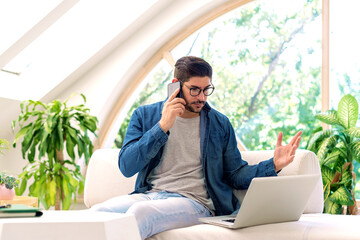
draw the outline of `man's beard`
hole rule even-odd
[[[205,103],[205,101],[196,101],[194,102],[188,103],[185,105],[185,109],[191,112],[196,113],[200,113]],[[201,103],[202,105],[202,107],[198,109],[192,106],[192,104],[198,104],[196,103]]]

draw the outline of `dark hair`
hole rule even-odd
[[[174,76],[176,78],[181,82],[185,82],[189,81],[189,78],[194,77],[204,77],[206,76],[210,78],[211,81],[212,77],[212,68],[210,64],[203,59],[198,57],[190,56],[186,56],[181,58],[177,61],[175,65]]]

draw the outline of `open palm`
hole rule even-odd
[[[274,155],[274,159],[275,171],[277,172],[288,165],[289,164],[294,160],[296,150],[299,146],[301,138],[302,131],[299,131],[291,140],[288,144],[283,146],[282,144],[283,134],[282,132],[279,133],[276,146],[275,149]]]

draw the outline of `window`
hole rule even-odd
[[[132,112],[139,106],[156,102],[161,101],[165,99],[167,95],[167,85],[170,81],[173,76],[173,71],[169,64],[165,60],[161,60],[157,65],[147,76],[144,80],[142,85],[138,89],[134,95],[137,96],[132,105],[128,111],[122,122],[115,139],[114,143],[114,147],[118,148],[122,147],[128,125]]]
[[[194,33],[186,39],[171,51],[172,56],[177,59],[185,55],[195,55],[205,58],[214,68],[213,82],[216,88],[215,92],[208,100],[214,107],[228,116],[238,136],[245,146],[249,150],[273,149],[276,142],[278,132],[283,131],[285,141],[299,130],[304,130],[303,148],[315,124],[314,114],[321,109],[320,89],[321,77],[321,1],[296,1],[296,3],[284,0],[264,0],[249,3],[216,19]],[[165,74],[162,79],[166,78]]]
[[[337,105],[343,95],[350,93],[360,102],[360,94],[359,96],[360,88],[360,60],[359,56],[360,48],[359,44],[360,40],[360,36],[357,31],[348,26],[360,22],[360,17],[358,13],[358,10],[360,6],[360,2],[355,0],[348,0],[346,1],[331,1],[330,8],[330,23],[331,21],[330,30],[330,107],[333,109],[337,109]]]
[[[345,1],[331,1],[330,8],[330,88],[330,109],[338,109],[338,104],[343,95],[350,94],[356,98],[359,104],[360,102],[360,60],[359,56],[360,48],[359,44],[360,40],[360,36],[357,31],[347,26],[349,26],[360,21],[358,10],[360,6],[360,2],[355,0],[349,0]],[[354,160],[354,171],[356,174],[357,185],[356,183],[356,198],[360,199],[360,164]],[[356,126],[360,126],[359,120]]]

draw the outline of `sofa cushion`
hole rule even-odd
[[[290,239],[295,240],[301,240],[305,239],[312,240],[328,239],[339,240],[352,240],[359,239],[360,233],[360,228],[358,227],[360,223],[360,217],[355,216],[320,214],[303,214],[299,221],[269,224],[261,225],[233,230],[208,224],[202,224],[189,227],[170,230],[154,235],[146,240],[190,240],[194,239],[199,240],[220,240],[224,239],[229,240],[262,240],[267,239],[286,240]]]

